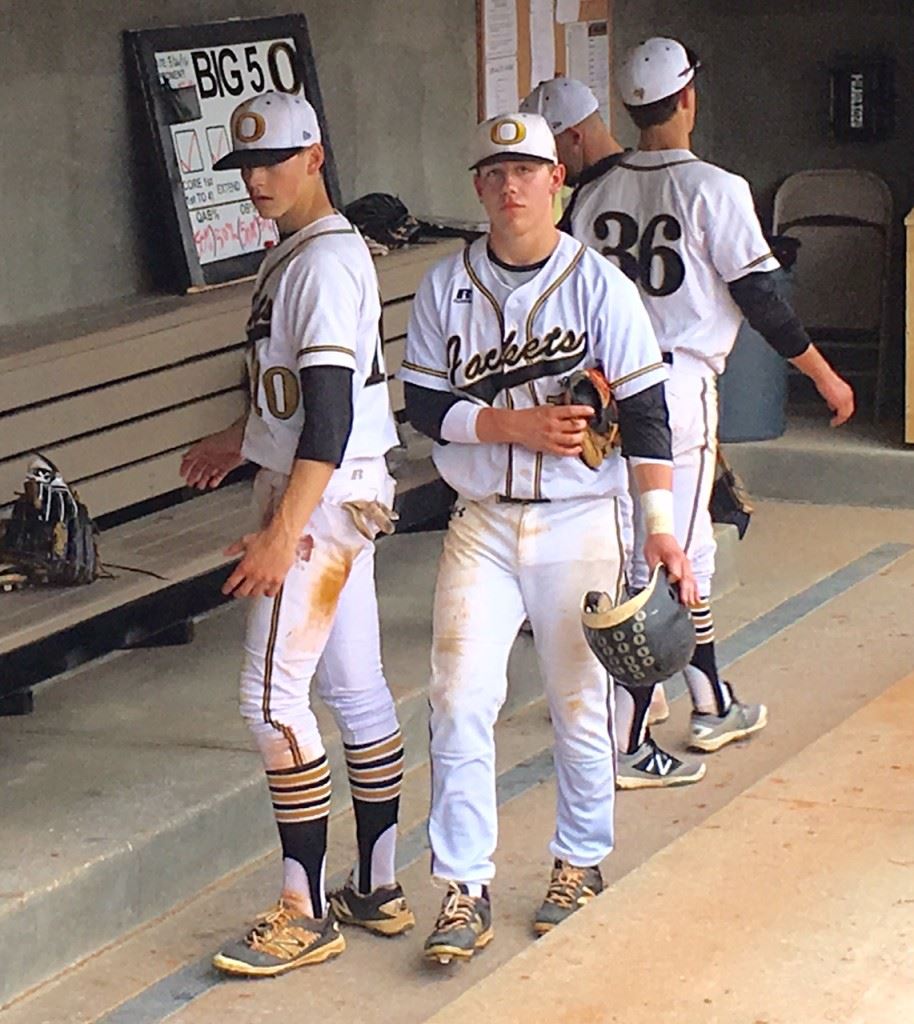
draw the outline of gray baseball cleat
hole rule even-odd
[[[706,772],[706,765],[699,762],[686,762],[661,749],[649,736],[642,745],[632,754],[619,752],[617,761],[616,788],[620,790],[634,790],[648,788],[665,788],[687,785],[697,782],[703,778]]]
[[[450,882],[433,931],[424,944],[424,957],[446,965],[453,959],[467,960],[491,941],[494,936],[491,919],[491,904],[488,896],[472,897],[458,883]]]
[[[734,741],[745,737],[764,728],[767,724],[767,707],[763,704],[744,704],[734,698],[730,708],[724,716],[709,715],[693,712],[691,716],[691,735],[689,748],[705,752],[713,752]]]
[[[367,894],[358,893],[351,873],[348,880],[340,889],[329,894],[329,902],[341,924],[358,926],[374,933],[386,936],[396,936],[412,928],[415,923],[415,918],[408,905],[401,886],[397,883],[391,886],[379,887]]]
[[[603,885],[602,875],[597,867],[576,867],[563,860],[555,859],[547,894],[534,919],[534,931],[538,934],[544,934],[551,930],[587,903],[602,891]]]
[[[298,967],[323,962],[342,953],[346,944],[332,910],[322,919],[294,915],[281,899],[273,910],[259,917],[254,927],[241,939],[229,944],[213,958],[213,967],[226,974],[253,977],[277,976]]]

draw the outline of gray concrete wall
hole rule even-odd
[[[765,0],[615,0],[615,54],[649,35],[673,35],[697,49],[705,65],[699,81],[698,125],[693,146],[704,157],[743,174],[751,182],[763,221],[769,222],[775,189],[790,174],[801,169],[847,167],[866,169],[881,175],[892,189],[896,208],[895,263],[892,274],[894,361],[900,367],[902,355],[903,295],[903,218],[914,204],[914,4],[908,0]],[[840,143],[830,137],[828,66],[838,52],[858,53],[879,50],[895,59],[897,129],[892,139],[876,144]],[[631,145],[637,137],[623,108],[615,108],[614,125],[621,139]]]
[[[413,210],[458,215],[475,214],[475,205],[464,169],[463,139],[475,122],[475,10],[473,0],[285,0],[133,0],[125,5],[114,0],[6,0],[0,7],[0,110],[4,125],[0,159],[0,241],[4,255],[0,291],[0,327],[148,292],[151,287],[133,182],[132,144],[127,106],[121,30],[300,12],[307,16],[345,201],[371,189],[398,192]]]

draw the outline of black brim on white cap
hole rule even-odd
[[[236,150],[228,154],[213,164],[213,170],[218,171],[263,166],[274,166],[287,160],[301,151],[303,147],[281,149],[254,149]]]
[[[553,164],[558,163],[554,137],[545,119],[536,114],[518,112],[492,118],[478,125],[472,148],[470,169],[476,169],[485,162],[497,162],[503,160],[531,159]]]

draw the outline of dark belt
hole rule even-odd
[[[671,365],[673,364],[674,356],[672,352],[662,352],[662,361],[667,364]]]
[[[500,504],[537,504],[550,503],[550,499],[546,498],[523,498],[511,497],[500,494],[496,495],[496,502]]]

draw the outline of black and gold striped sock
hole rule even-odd
[[[714,625],[709,599],[705,598],[697,605],[691,609],[691,613],[696,634],[696,648],[685,674],[694,698],[697,683],[701,678],[694,675],[696,670],[704,677],[705,689],[710,689],[717,715],[721,716],[727,713],[732,702],[732,695],[728,684],[719,679],[716,659]]]
[[[266,772],[281,842],[284,860],[292,860],[301,866],[305,872],[314,918],[322,918],[325,912],[324,883],[324,869],[327,845],[327,827],[330,807],[331,779],[326,753],[306,764]]]
[[[366,894],[379,886],[392,885],[396,880],[395,859],[395,841],[403,768],[404,755],[400,729],[383,739],[364,744],[345,745],[345,754],[356,822],[359,859],[357,886],[360,894]],[[384,843],[378,843],[382,836],[386,836]]]

